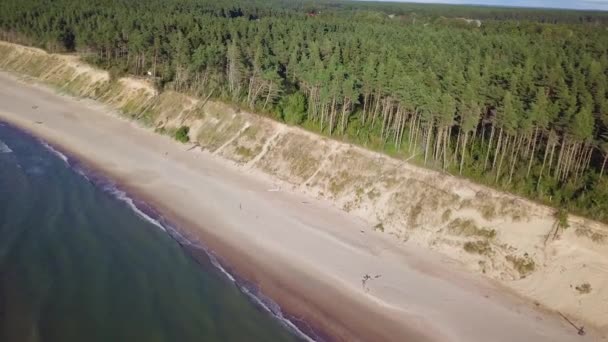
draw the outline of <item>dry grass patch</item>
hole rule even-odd
[[[239,159],[244,161],[251,160],[256,154],[253,150],[244,146],[238,145],[235,149],[235,153],[240,157]]]
[[[271,125],[266,125],[262,122],[258,120],[252,120],[252,121],[237,138],[224,148],[221,152],[222,156],[238,163],[244,164],[249,162],[252,160],[262,152],[265,144],[274,132]]]
[[[423,211],[423,203],[424,199],[421,199],[420,201],[410,208],[408,217],[407,218],[407,227],[410,228],[416,228],[419,224],[419,219]]]
[[[451,209],[446,209],[443,213],[441,218],[442,222],[443,223],[448,222],[450,219],[452,215],[452,213]]]
[[[471,241],[464,243],[463,247],[466,252],[473,254],[485,255],[489,255],[492,251],[490,244],[487,240],[478,240],[476,241]]]
[[[494,229],[480,228],[477,226],[473,220],[457,218],[449,223],[448,228],[450,232],[455,235],[463,236],[468,237],[474,236],[488,239],[492,239],[496,237],[496,232]]]
[[[580,226],[575,230],[575,234],[579,237],[585,237],[591,240],[596,243],[600,244],[604,243],[606,239],[606,235],[602,233],[593,231],[593,230],[588,227],[584,226]]]
[[[310,178],[319,168],[328,152],[328,148],[324,141],[305,135],[290,132],[281,136],[273,143],[273,147],[264,155],[258,165],[265,171],[293,184],[301,184]],[[321,188],[328,187],[335,172],[331,173],[320,171],[315,179],[315,185],[323,179],[324,184],[318,184]]]
[[[335,196],[341,195],[348,186],[354,183],[354,182],[351,176],[353,175],[347,170],[342,170],[332,177],[329,186],[328,190]]]
[[[214,151],[223,145],[236,135],[242,128],[245,124],[244,120],[240,116],[236,116],[233,118],[225,118],[225,120],[205,120],[198,133],[197,140],[202,147],[210,151]]]
[[[591,285],[589,283],[585,282],[585,283],[579,285],[574,288],[581,294],[587,294],[591,293],[592,289]]]

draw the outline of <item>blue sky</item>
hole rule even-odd
[[[528,0],[530,1],[522,0],[417,0],[413,1],[403,0],[378,0],[381,1],[399,1],[406,2],[429,3],[463,4],[497,5],[502,6],[531,7],[561,8],[576,9],[608,10],[608,0]]]

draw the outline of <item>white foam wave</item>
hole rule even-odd
[[[66,156],[62,153],[57,150],[47,143],[43,141],[41,141],[42,145],[50,151],[56,155],[61,159],[67,164],[69,164],[68,157]]]
[[[169,225],[166,225],[166,230],[159,221],[155,221],[161,224],[160,228],[166,231],[177,241],[182,245],[195,248],[204,251],[213,266],[217,268],[229,281],[237,285],[238,289],[246,295],[258,305],[270,314],[294,334],[306,341],[311,342],[317,342],[298,328],[293,322],[285,317],[284,316],[279,305],[270,299],[266,297],[261,293],[254,293],[244,285],[238,285],[234,276],[224,268],[215,256],[215,255],[202,245],[193,242],[179,233],[179,231]],[[137,213],[139,210],[133,205]]]
[[[163,226],[166,227],[168,232],[172,238],[182,245],[197,247],[197,246],[193,244],[190,240],[183,236],[180,232],[169,225],[165,223],[164,222]],[[205,253],[206,252],[208,250],[204,249]]]
[[[90,182],[90,178],[87,176],[86,171],[85,171],[82,169],[78,167],[74,169],[76,170],[75,171],[80,175],[86,179],[86,180]]]
[[[254,302],[278,320],[282,324],[296,335],[306,341],[311,342],[317,342],[303,332],[290,320],[285,317],[284,316],[279,305],[270,299],[266,297],[261,293],[253,293],[247,286],[237,284],[235,277],[223,267],[213,253],[203,246],[199,244],[193,243],[171,226],[166,226],[170,235],[177,240],[180,244],[195,248],[204,251],[213,266],[217,268],[223,275],[233,283],[237,285],[237,288]]]
[[[194,243],[184,236],[176,229],[170,225],[161,223],[162,217],[158,220],[154,219],[138,208],[132,198],[129,197],[126,192],[119,189],[112,182],[101,187],[120,200],[124,202],[140,217],[166,232],[178,242],[183,245],[203,250],[208,257],[212,265],[218,269],[223,275],[233,283],[247,296],[258,305],[274,317],[297,336],[308,342],[317,342],[302,331],[291,321],[284,316],[279,305],[270,299],[259,293],[254,293],[244,285],[238,285],[234,276],[223,267],[213,253],[200,244]],[[65,162],[68,163],[67,157],[54,149],[49,144],[44,144],[48,149],[62,157]],[[90,181],[89,177],[87,176],[86,171],[76,166],[75,171]]]
[[[0,153],[9,153],[13,152],[1,139],[0,142]]]
[[[235,283],[236,281],[236,279],[227,271],[221,265],[218,261],[216,257],[209,253],[207,253],[212,264],[224,274],[231,282]]]
[[[143,219],[147,221],[164,231],[166,231],[165,227],[157,220],[154,219],[142,211],[135,205],[133,201],[125,192],[120,190],[116,188],[112,188],[111,192],[115,197],[124,202],[139,216]]]
[[[264,300],[262,295],[252,293],[246,286],[241,286],[240,289],[245,294],[261,307],[277,319],[286,327],[294,333],[299,337],[309,342],[317,342],[303,332],[291,321],[283,316],[283,314],[279,306],[273,301],[269,299]]]
[[[221,273],[233,283],[237,280],[225,269],[217,259],[213,253],[203,246],[192,242],[188,239],[179,233],[177,230],[170,226],[167,226],[170,235],[175,239],[182,245],[201,250],[207,255],[212,265],[218,269]]]

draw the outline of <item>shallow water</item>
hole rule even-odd
[[[132,201],[110,184],[94,184],[65,160],[37,140],[5,124],[0,124],[0,341],[55,341],[59,342],[86,341],[292,341],[300,340],[282,323],[255,303],[208,260],[196,261],[158,224],[141,211],[137,213]]]

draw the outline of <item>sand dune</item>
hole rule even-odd
[[[158,93],[146,79],[129,77],[111,80],[107,72],[91,67],[72,55],[49,54],[40,50],[0,41],[0,68],[41,82],[61,92],[82,98],[90,98],[108,105],[123,118],[128,118],[141,125],[169,135],[183,125],[190,126],[189,136],[196,146],[249,173],[260,172],[270,177],[274,190],[287,189],[321,200],[352,215],[398,242],[433,250],[459,262],[469,270],[489,277],[540,306],[563,313],[580,324],[595,326],[608,331],[608,255],[608,225],[572,216],[569,220],[571,228],[554,235],[554,209],[439,172],[414,166],[402,160],[366,150],[356,146],[316,135],[296,127],[291,127],[218,101],[206,101],[169,90]],[[358,227],[344,226],[355,231]]]
[[[460,263],[409,244],[404,244],[371,229],[372,224],[335,208],[331,203],[282,188],[278,191],[275,179],[253,169],[238,168],[217,156],[180,144],[112,115],[109,108],[90,102],[59,96],[47,89],[18,81],[6,74],[0,74],[0,118],[32,132],[89,163],[118,181],[135,194],[144,197],[174,221],[192,238],[202,240],[219,254],[224,262],[243,276],[259,284],[263,292],[275,299],[289,312],[308,321],[341,340],[393,341],[596,341],[602,338],[595,330],[581,338],[559,315],[541,311],[528,302],[510,294],[508,290],[480,276],[471,275]],[[372,277],[362,285],[362,279],[366,274]]]

